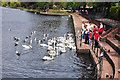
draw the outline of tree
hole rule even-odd
[[[4,7],[8,6],[8,2],[2,2],[2,6]]]
[[[37,4],[37,8],[42,10],[45,11],[46,11],[47,8],[49,8],[49,6],[48,2],[38,2]]]
[[[17,7],[16,2],[10,2],[10,7],[12,8],[16,8]]]

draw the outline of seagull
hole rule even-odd
[[[20,56],[21,52],[20,54],[17,50],[16,53],[17,54],[15,55]]]
[[[106,73],[106,77],[109,77],[109,75],[110,74]]]
[[[22,41],[25,42],[23,43],[27,42],[27,39],[26,39]]]
[[[20,39],[21,38],[13,37],[15,41],[19,41]]]
[[[30,38],[28,37],[30,36],[26,36],[26,39]]]
[[[91,70],[91,65],[92,67],[91,63],[87,68],[87,70]]]
[[[105,52],[102,52],[99,57],[103,57],[104,53]]]
[[[120,69],[118,69],[119,74],[120,73]]]
[[[11,29],[7,29],[10,31],[11,31]]]
[[[114,78],[113,75],[110,75],[110,79],[113,79]]]
[[[15,46],[19,45],[18,44],[18,42],[15,42]]]

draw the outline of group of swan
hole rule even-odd
[[[50,61],[48,60],[53,60],[55,56],[58,56],[60,51],[60,53],[66,53],[66,48],[70,48],[70,50],[76,50],[76,48],[75,43],[73,37],[72,39],[73,34],[72,34],[68,33],[70,34],[65,35],[67,34],[64,34],[64,37],[56,37],[55,39],[55,37],[51,39],[48,40],[48,44],[42,44],[44,43],[41,44],[40,42],[40,46],[43,47],[47,47],[48,55],[50,56],[45,56],[41,59],[45,60]],[[54,43],[54,47],[53,45]]]
[[[61,54],[62,53],[66,53],[66,48],[70,48],[70,50],[76,50],[75,43],[73,38],[73,34],[68,33],[70,34],[64,34],[64,36],[62,37],[55,37],[51,39],[48,39],[49,34],[43,34],[43,39],[39,40],[36,38],[32,39],[34,33],[35,35],[36,31],[32,31],[31,34],[31,35],[25,37],[24,41],[23,39],[24,44],[23,42],[22,47],[26,50],[34,49],[33,48],[31,44],[34,42],[32,41],[36,41],[40,46],[41,47],[47,47],[48,55],[50,56],[45,56],[41,59],[46,60],[52,60],[55,58],[53,57],[59,56],[59,52]],[[15,43],[15,47],[18,46],[18,42],[20,41],[20,38],[14,37]],[[20,52],[18,51],[16,51],[16,55],[20,56]],[[47,44],[44,43],[44,41],[46,41],[47,39]]]
[[[35,35],[36,31],[32,31],[30,36],[26,36],[24,40],[22,41],[26,44],[22,44],[22,46],[25,50],[29,50],[32,49],[32,44],[31,46],[32,42],[32,37],[34,33]],[[15,42],[15,46],[14,44],[15,48],[16,50],[16,48],[18,45],[20,41],[20,38],[16,37],[13,37],[13,38]],[[21,53],[19,51],[15,50],[15,52],[17,56],[20,56]],[[36,39],[35,38],[35,40],[36,40]],[[30,44],[27,44],[28,43]]]

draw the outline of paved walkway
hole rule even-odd
[[[102,22],[108,25],[113,26],[117,25],[119,22],[112,19],[104,18],[100,19],[95,19]]]
[[[79,36],[81,35],[80,31],[81,33],[82,24],[81,26],[82,22],[83,21],[87,22],[86,21],[88,22],[88,20],[81,16],[76,14],[72,14],[73,18],[74,24],[76,35],[76,42],[77,48],[78,50],[82,49],[83,52],[83,49],[91,49],[91,46],[87,45],[89,44],[84,44],[84,42],[82,39],[82,46],[80,46],[80,40]],[[111,75],[112,73],[113,75],[113,70],[111,65],[110,64],[106,59],[104,56],[103,60],[103,64],[101,78],[106,78],[105,74],[106,76],[106,72],[107,73]],[[116,71],[115,70],[116,74],[115,72],[115,78],[118,78],[118,73],[117,75],[118,70],[117,72],[118,68],[118,57],[116,56],[115,55],[113,52],[110,56],[108,53],[108,57],[109,55],[110,57],[113,61],[115,65]],[[96,57],[94,55],[96,54],[93,54],[94,58]],[[105,44],[103,43],[102,45],[107,45]],[[109,46],[105,46],[107,47]],[[113,53],[114,55],[112,55]]]

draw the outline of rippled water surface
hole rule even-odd
[[[80,77],[80,78],[84,75],[88,78],[90,77],[92,72],[88,72],[84,66],[88,65],[91,63],[88,55],[79,55],[79,57],[77,57],[77,55],[76,51],[74,51],[67,49],[67,52],[64,54],[62,54],[57,57],[55,57],[55,59],[51,61],[43,61],[42,58],[43,56],[48,55],[47,52],[46,48],[42,47],[34,41],[33,40],[32,47],[33,45],[33,50],[24,50],[21,45],[25,43],[22,42],[22,40],[24,40],[26,36],[30,35],[31,32],[35,30],[36,32],[33,37],[33,38],[42,39],[43,37],[42,33],[43,34],[45,33],[49,34],[49,38],[57,37],[65,35],[63,34],[69,32],[73,33],[73,25],[71,17],[65,16],[47,16],[31,13],[19,10],[18,9],[2,8],[2,64],[3,62],[2,70],[2,74],[3,78],[27,78],[31,77],[36,78],[76,78]],[[20,42],[18,46],[16,47],[14,46],[14,42],[13,37],[15,36],[20,38]],[[19,57],[19,59],[15,52],[16,50],[23,54]]]

